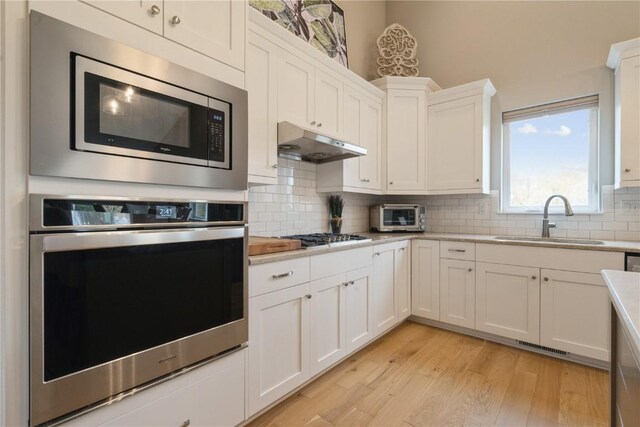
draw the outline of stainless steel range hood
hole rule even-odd
[[[300,127],[289,122],[284,121],[278,123],[278,156],[286,158],[305,161],[319,164],[361,156],[367,154],[367,149],[347,142],[341,141],[319,133],[306,129]]]

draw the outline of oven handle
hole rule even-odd
[[[77,250],[86,250],[104,248],[130,246],[188,242],[243,238],[247,235],[246,226],[240,227],[198,228],[167,230],[141,230],[131,231],[95,232],[42,235],[33,235],[32,239],[42,238],[42,252],[55,252]]]

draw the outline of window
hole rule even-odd
[[[541,212],[548,197],[554,194],[561,194],[567,197],[576,213],[599,212],[598,157],[598,95],[586,97],[507,112],[503,113],[503,150],[502,154],[503,168],[501,199],[502,212],[515,213],[534,213]],[[561,212],[562,202],[558,199],[553,200],[550,211]]]

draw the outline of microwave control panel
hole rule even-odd
[[[225,126],[225,112],[214,109],[209,109],[209,160],[217,162],[225,162],[225,135],[226,131]]]

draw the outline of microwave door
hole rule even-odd
[[[208,162],[207,121],[208,117],[208,100],[205,96],[134,73],[77,55],[75,61],[75,114],[76,126],[75,149],[117,155],[207,166]]]

